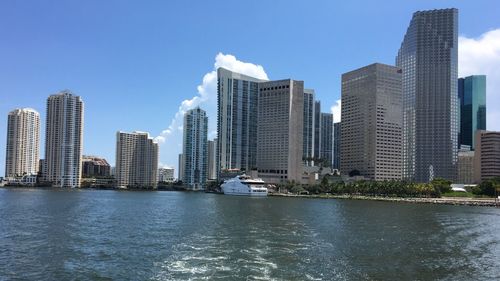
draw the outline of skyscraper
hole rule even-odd
[[[83,102],[80,97],[74,95],[68,91],[63,91],[57,94],[49,96],[47,103],[46,132],[45,155],[45,179],[54,186],[59,187],[79,187],[81,182],[82,154],[83,117],[84,107]]]
[[[474,75],[458,79],[458,92],[460,104],[460,145],[467,145],[474,149],[475,139],[475,132],[479,130],[486,130],[486,75]]]
[[[401,148],[402,136],[402,106],[401,71],[398,67],[375,63],[342,75],[341,141],[340,145],[341,173],[345,175],[356,174],[375,180],[400,180],[402,175],[402,152]]]
[[[334,123],[334,130],[333,149],[333,163],[332,167],[335,169],[339,170],[340,168],[340,149],[341,129],[341,122],[338,122]]]
[[[116,179],[118,187],[129,188],[157,188],[158,157],[158,144],[151,138],[150,138],[148,133],[136,131],[132,133],[122,132],[117,132],[116,157]]]
[[[39,168],[39,156],[40,122],[39,113],[33,109],[29,108],[25,108],[21,109],[16,109],[8,113],[7,135],[6,156],[6,166],[5,177],[19,177],[25,175],[37,175]]]
[[[217,125],[218,155],[217,174],[221,170],[232,169],[249,170],[256,167],[257,139],[257,121],[258,89],[258,82],[264,81],[259,79],[233,72],[223,68],[217,69],[218,81],[218,114]]]
[[[217,158],[216,150],[217,146],[217,138],[213,139],[215,140],[209,140],[208,143],[208,179],[211,180],[216,180],[217,178],[216,162]]]
[[[303,81],[297,81],[288,79],[275,81],[264,82],[259,85],[258,121],[257,140],[258,138],[257,155],[257,164],[259,176],[266,181],[276,183],[295,180],[296,181],[301,181],[303,166],[302,162],[303,152],[303,120],[304,92]]]
[[[314,104],[314,143],[313,148],[314,150],[313,157],[318,159],[320,158],[321,144],[321,105],[320,101],[315,101]],[[317,165],[317,163],[314,164]]]
[[[321,135],[320,144],[321,147],[320,152],[320,157],[323,161],[323,166],[328,167],[332,167],[333,161],[333,114],[329,113],[321,113],[320,118],[321,126],[321,130],[320,137]]]
[[[303,110],[304,114],[303,119],[303,159],[304,163],[308,166],[312,164],[312,159],[314,155],[314,135],[315,105],[315,94],[313,89],[304,89],[304,106]]]
[[[182,153],[180,153],[178,157],[178,180],[181,181],[183,180],[184,176],[184,158]]]
[[[184,123],[183,127],[184,131],[183,138],[183,160],[184,164],[183,175],[183,183],[191,189],[197,190],[205,188],[208,170],[208,152],[207,143],[208,123],[208,119],[205,111],[199,108],[195,108],[186,112],[184,116]]]
[[[396,65],[402,69],[403,97],[403,175],[405,179],[426,182],[438,177],[453,180],[456,174],[459,124],[457,81],[457,71],[458,9],[443,9],[441,10],[421,11],[414,13],[396,58]]]
[[[479,130],[476,132],[475,139],[476,149],[474,152],[474,178],[477,184],[482,182],[482,181],[497,177],[500,177],[500,132]]]

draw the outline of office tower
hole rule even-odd
[[[315,105],[315,94],[313,89],[304,89],[303,127],[303,161],[306,166],[311,166],[313,162],[314,150],[314,135]]]
[[[474,152],[469,149],[460,149],[458,152],[458,159],[457,166],[458,168],[457,183],[466,184],[470,184],[474,183]]]
[[[39,113],[33,109],[27,108],[16,109],[8,113],[7,135],[6,152],[6,166],[5,177],[20,177],[24,175],[37,175],[39,168],[39,150],[40,120]]]
[[[414,13],[406,34],[399,50],[396,60],[396,65],[402,69],[403,93],[403,175],[405,179],[420,182],[428,182],[435,178],[443,178],[453,180],[456,174],[459,124],[457,81],[457,69],[458,9],[444,9],[442,10],[421,11]]]
[[[352,174],[357,174],[373,180],[400,180],[402,175],[402,152],[401,148],[402,136],[402,106],[401,71],[398,67],[375,63],[342,75],[341,141],[340,145],[341,173],[345,175]]]
[[[478,130],[486,130],[486,75],[475,75],[458,79],[458,91],[460,106],[460,145],[469,145],[474,151],[475,133]]]
[[[314,106],[314,144],[313,146],[314,150],[313,157],[317,159],[321,158],[320,157],[321,145],[321,105],[320,101],[315,101]],[[315,166],[318,163],[314,163]]]
[[[497,177],[500,177],[500,132],[488,131],[480,130],[476,132],[475,139],[476,148],[474,154],[474,177],[477,184],[485,180]]]
[[[83,102],[79,96],[74,95],[68,91],[64,91],[50,96],[47,100],[46,133],[45,154],[45,180],[49,182],[56,187],[79,187],[81,182],[83,126],[83,117],[84,107]]]
[[[223,68],[217,69],[218,81],[218,117],[217,121],[218,147],[217,151],[218,155],[217,174],[222,170],[233,169],[246,170],[250,170],[256,167],[257,139],[257,124],[258,82],[264,81],[241,74],[233,72]]]
[[[184,177],[184,172],[183,174],[184,168],[184,158],[182,152],[178,157],[178,180],[181,181],[182,181]]]
[[[329,113],[321,113],[320,118],[321,125],[320,142],[321,147],[320,152],[320,158],[323,160],[322,165],[325,167],[332,167],[333,161],[333,114]]]
[[[188,188],[195,190],[204,189],[206,184],[208,169],[208,152],[207,143],[208,123],[208,119],[205,111],[199,108],[195,108],[186,112],[184,117],[183,153],[183,160],[184,164],[183,177],[184,175],[183,182]]]
[[[340,168],[340,149],[341,129],[341,122],[338,122],[334,123],[334,130],[333,149],[333,168],[339,170]]]
[[[259,83],[258,124],[257,137],[258,141],[257,150],[257,164],[259,176],[268,182],[278,183],[288,181],[301,181],[303,167],[302,163],[303,149],[303,118],[304,92],[303,81],[298,81],[290,80],[282,80]]]
[[[111,173],[110,172],[111,168],[109,164],[106,159],[100,157],[94,156],[88,156],[84,155],[82,158],[82,177],[84,178],[101,177],[110,177]]]
[[[208,179],[211,180],[216,180],[217,178],[217,172],[216,168],[217,158],[216,150],[217,146],[217,138],[213,139],[215,140],[209,140],[208,143]]]
[[[117,132],[116,157],[116,179],[118,187],[123,188],[157,188],[158,154],[159,153],[158,144],[150,137],[148,133],[136,131],[132,133],[122,132]]]
[[[159,168],[158,171],[158,182],[173,183],[174,181],[174,169],[172,168]]]

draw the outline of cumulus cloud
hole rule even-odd
[[[332,115],[333,113],[333,118],[335,123],[341,121],[341,99],[338,99],[335,103],[335,104],[330,107]]]
[[[464,36],[459,36],[459,45],[458,54],[459,62],[458,67],[459,77],[483,74],[487,76],[487,130],[500,130],[500,122],[495,121],[500,119],[500,28],[484,33],[476,38],[471,38]]]
[[[220,67],[236,72],[264,80],[269,80],[267,75],[262,66],[238,60],[235,56],[228,54],[218,53],[215,58],[215,62],[212,70],[204,75],[201,84],[197,86],[197,94],[190,99],[183,100],[169,126],[158,135],[155,139],[160,145],[160,160],[164,163],[169,163],[168,166],[173,167],[177,170],[178,162],[178,155],[182,149],[183,119],[184,114],[189,110],[198,107],[198,106],[207,112],[209,123],[209,139],[216,137],[217,115],[217,69]]]

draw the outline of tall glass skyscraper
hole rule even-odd
[[[467,145],[474,149],[475,145],[475,132],[478,130],[486,130],[486,75],[474,75],[458,79],[458,93],[460,101],[460,145]]]
[[[197,107],[186,112],[184,116],[183,131],[183,166],[183,183],[191,189],[195,190],[204,189],[206,185],[206,181],[208,176],[208,144],[207,140],[208,128],[208,118],[205,111]]]
[[[426,182],[438,177],[454,180],[456,173],[459,125],[459,114],[457,84],[458,75],[457,70],[458,54],[457,50],[458,36],[458,9],[442,9],[441,10],[419,11],[414,14],[397,55],[396,64],[402,69],[403,101],[403,177],[408,180]]]
[[[320,118],[321,125],[321,129],[320,136],[321,134],[320,145],[321,145],[320,152],[320,157],[323,161],[323,166],[328,167],[332,167],[333,163],[333,114],[329,113],[321,113]]]
[[[310,166],[312,163],[312,159],[314,155],[314,139],[315,103],[315,93],[313,89],[304,89],[304,106],[303,110],[304,114],[303,119],[303,161],[306,166]]]

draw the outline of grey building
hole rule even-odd
[[[320,135],[320,147],[321,145],[320,153],[320,157],[323,162],[323,166],[328,167],[332,167],[333,161],[333,114],[329,113],[321,113],[320,117],[321,127],[320,125],[321,130]]]
[[[312,160],[314,156],[314,135],[315,129],[314,125],[315,117],[315,93],[313,89],[304,89],[304,106],[303,110],[304,114],[303,119],[303,161],[306,166],[311,166],[313,162]]]
[[[340,168],[340,152],[341,132],[341,122],[337,122],[335,123],[334,124],[334,129],[333,148],[333,163],[332,168],[339,170]]]
[[[458,166],[457,172],[458,170],[457,182],[463,184],[470,184],[474,183],[474,156],[475,152],[470,150],[471,149],[460,149],[458,152],[458,157],[457,168]]]
[[[486,75],[474,75],[458,79],[458,92],[460,104],[460,145],[469,145],[474,151],[475,137],[476,130],[486,130]]]
[[[218,174],[222,170],[232,169],[249,170],[256,167],[257,141],[258,83],[264,80],[262,80],[241,74],[233,72],[220,67],[217,71],[218,79],[217,95],[218,110],[217,129],[218,151],[217,166]]]
[[[362,176],[375,180],[400,180],[402,175],[402,151],[401,147],[402,137],[402,106],[401,71],[398,67],[375,63],[342,75],[342,97],[341,120],[342,120],[340,149],[341,173],[345,175],[353,174],[357,171]]]
[[[198,107],[194,109],[187,111],[184,116],[184,123],[183,128],[184,132],[183,137],[183,162],[184,166],[183,171],[183,183],[189,188],[195,190],[205,189],[208,171],[208,146],[207,142],[208,126],[208,118],[205,111]]]
[[[500,177],[500,132],[494,131],[488,131],[480,130],[476,132],[475,139],[476,148],[474,152],[474,178],[476,183],[479,183],[485,180],[492,179],[490,178]]]
[[[211,180],[216,180],[217,178],[217,169],[216,171],[217,156],[216,152],[217,146],[217,138],[213,139],[215,140],[209,140],[208,143],[208,179]]]
[[[84,107],[83,102],[80,97],[74,95],[68,91],[63,91],[57,94],[49,96],[47,100],[46,132],[45,145],[45,180],[55,187],[80,187],[82,170],[82,159],[83,117]]]
[[[178,157],[178,180],[182,181],[184,177],[184,158],[182,153],[180,153]]]
[[[117,132],[116,155],[116,179],[118,187],[125,188],[156,188],[158,179],[158,155],[159,151],[158,144],[145,132],[139,132],[137,131],[132,133],[122,132]]]
[[[458,9],[443,9],[442,10],[420,11],[414,13],[396,58],[396,65],[402,69],[403,79],[403,156],[404,160],[403,173],[405,179],[421,182],[427,182],[437,177],[453,180],[456,175],[459,123],[459,115],[457,85],[457,69],[458,55],[457,51],[458,27]]]
[[[314,149],[313,157],[320,159],[321,143],[321,105],[320,101],[315,101],[314,106],[314,142],[313,151]],[[317,164],[316,162],[315,165]]]
[[[304,90],[303,81],[283,80],[265,82],[259,84],[258,122],[257,139],[258,137],[257,156],[257,164],[259,176],[268,182],[272,182],[276,183],[294,180],[300,182],[303,168],[302,160],[303,154],[303,122]]]

